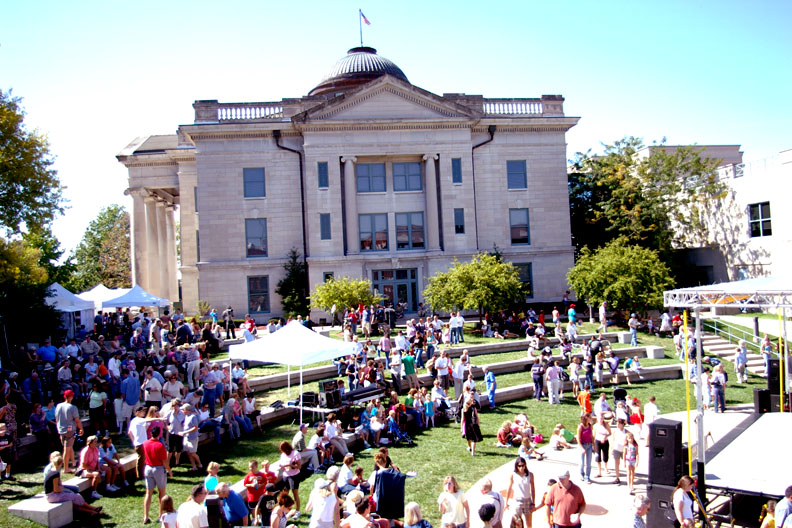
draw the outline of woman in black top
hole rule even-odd
[[[61,481],[61,475],[60,471],[63,465],[63,460],[61,454],[51,456],[51,464],[45,474],[44,481],[44,491],[48,502],[53,503],[58,503],[71,501],[75,510],[87,513],[93,516],[97,515],[101,512],[102,506],[94,507],[86,503],[82,496],[77,493],[65,490]]]

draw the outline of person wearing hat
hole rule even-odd
[[[576,303],[575,305],[574,303],[569,305],[569,309],[567,311],[568,322],[572,324],[577,324],[577,320]]]
[[[199,428],[199,420],[197,415],[193,406],[185,403],[181,408],[185,416],[184,423],[184,430],[180,434],[183,438],[183,452],[187,454],[188,459],[191,464],[192,471],[196,471],[202,469],[201,462],[197,452],[200,433]]]
[[[628,321],[628,325],[630,329],[631,337],[631,346],[635,347],[638,345],[637,338],[637,331],[640,325],[638,318],[636,313],[632,313],[630,318]]]
[[[581,524],[580,517],[584,511],[586,506],[586,502],[581,489],[571,481],[569,471],[565,471],[558,475],[558,482],[550,488],[545,499],[545,505],[553,508],[553,518],[554,528],[580,528]]]
[[[308,526],[318,528],[332,528],[339,525],[339,512],[340,501],[336,493],[335,481],[331,478],[318,478],[314,484],[314,489],[312,490],[306,510],[311,512],[311,518]],[[328,476],[331,470],[339,471],[337,467],[331,467],[328,471]]]
[[[320,469],[320,464],[317,452],[315,449],[310,449],[306,448],[306,442],[305,435],[308,429],[308,423],[301,423],[298,432],[293,436],[292,445],[300,454],[303,461],[308,460],[312,467],[316,470]]]
[[[75,432],[77,430],[81,436],[84,432],[77,407],[71,403],[74,397],[74,393],[71,389],[64,392],[64,402],[62,402],[55,408],[56,425],[63,449],[63,460],[65,471],[71,473],[75,462],[73,449]]]

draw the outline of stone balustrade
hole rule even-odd
[[[284,115],[283,103],[277,102],[237,103],[220,103],[216,100],[206,100],[202,101],[196,101],[193,105],[195,112],[195,123],[212,123],[242,121],[269,120],[278,120],[283,119]]]
[[[486,115],[522,115],[543,114],[543,105],[541,100],[533,99],[486,99],[483,105],[483,110]]]

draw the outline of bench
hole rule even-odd
[[[25,519],[53,528],[59,528],[71,524],[74,519],[72,502],[54,503],[49,503],[42,493],[12,505],[8,509],[9,513],[19,517]]]

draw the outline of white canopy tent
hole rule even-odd
[[[128,292],[129,288],[124,288],[110,289],[102,284],[99,284],[90,290],[81,293],[77,295],[79,298],[93,302],[95,306],[95,310],[100,311],[102,308],[102,303],[105,301],[116,298]]]
[[[304,366],[315,363],[353,354],[355,347],[353,343],[338,340],[323,336],[307,328],[297,321],[293,321],[273,334],[242,344],[229,346],[229,360],[234,361],[246,361],[286,364],[288,367],[287,382],[290,391],[290,366],[300,366],[300,390],[302,394],[302,374]],[[302,423],[302,408],[299,415]]]
[[[68,290],[58,283],[53,283],[49,288],[49,296],[45,299],[46,304],[54,308],[58,311],[62,313],[62,318],[67,328],[67,337],[74,337],[75,325],[75,313],[80,312],[80,321],[83,323],[93,321],[94,307],[94,303],[82,299]]]
[[[114,298],[102,301],[102,307],[122,307],[147,306],[166,307],[170,305],[170,301],[153,295],[142,289],[139,285],[135,285],[134,287],[122,294]]]
[[[792,276],[771,276],[724,283],[677,289],[664,292],[664,306],[682,309],[693,310],[695,315],[696,360],[696,373],[702,372],[702,348],[700,311],[711,307],[752,308],[775,308],[778,312],[781,322],[779,337],[783,337],[784,349],[780,356],[781,383],[778,390],[789,384],[784,375],[788,368],[789,353],[787,344],[786,318],[787,309],[792,308]],[[696,383],[698,439],[705,438],[701,383]],[[697,459],[702,469],[705,462],[705,449],[697,449]]]

